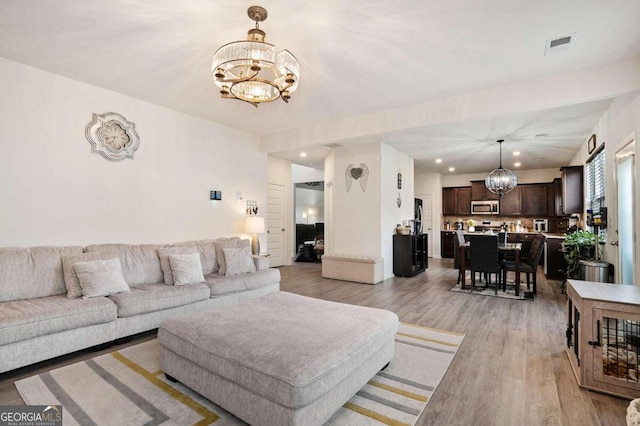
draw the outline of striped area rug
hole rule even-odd
[[[167,382],[159,367],[159,346],[156,339],[21,380],[15,383],[25,403],[40,405],[63,405],[64,425],[155,425],[159,424],[194,425],[229,425],[244,424],[241,420],[182,385]],[[460,334],[402,323],[396,336],[396,353],[389,366],[371,380],[328,421],[329,425],[371,425],[375,424],[414,425],[427,405],[431,396],[446,372],[464,336]]]

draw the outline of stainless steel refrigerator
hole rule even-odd
[[[414,200],[414,228],[413,230],[414,234],[422,234],[423,232],[422,228],[423,214],[423,204],[422,199],[416,198]]]

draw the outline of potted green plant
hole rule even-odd
[[[594,233],[590,231],[578,230],[566,236],[564,243],[565,252],[564,257],[567,263],[567,278],[578,278],[579,274],[579,260],[595,260],[595,255],[596,239]]]

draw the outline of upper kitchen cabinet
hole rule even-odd
[[[470,215],[471,211],[471,187],[451,187],[447,188],[443,188],[443,215]]]
[[[563,198],[562,187],[563,186],[561,178],[555,178],[553,182],[554,192],[554,202],[555,216],[560,217],[564,216],[563,202]]]
[[[528,216],[547,216],[547,205],[548,201],[547,196],[547,184],[533,184],[531,185],[522,185],[521,190],[521,197],[522,213]]]
[[[494,194],[486,188],[485,181],[484,180],[480,181],[471,181],[471,201],[477,201],[498,200],[499,198],[498,194]]]
[[[569,215],[575,213],[582,213],[584,208],[584,193],[583,170],[583,166],[569,166],[560,168],[561,173],[562,187],[562,210],[563,215]]]
[[[514,216],[522,214],[521,191],[522,186],[516,186],[514,189],[504,195],[503,196],[500,201],[500,214],[507,216]]]

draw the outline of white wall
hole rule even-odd
[[[330,253],[384,257],[384,279],[393,276],[393,237],[396,225],[404,220],[413,219],[414,213],[414,198],[413,159],[406,155],[382,143],[371,143],[362,145],[351,145],[335,149],[325,158],[325,252]],[[352,179],[351,189],[347,192],[345,172],[349,164],[359,168],[363,163],[367,165],[369,173],[366,191],[361,190],[360,180]],[[400,170],[403,175],[402,189],[397,189],[397,175]],[[401,206],[396,205],[399,192],[402,201]]]
[[[608,244],[611,240],[616,240],[617,218],[617,199],[615,179],[615,153],[631,135],[635,134],[636,142],[635,147],[636,169],[636,178],[634,222],[636,226],[635,261],[635,285],[640,285],[640,255],[640,239],[636,237],[640,231],[640,173],[637,172],[640,161],[640,144],[638,140],[640,133],[640,95],[635,93],[618,97],[611,105],[609,109],[603,116],[593,130],[596,135],[597,147],[605,142],[605,204],[609,209],[607,233],[607,244],[603,248],[603,259],[617,266],[618,261],[617,248]],[[584,165],[589,157],[586,140],[571,161],[570,165]]]
[[[164,243],[183,240],[211,238],[242,234],[245,205],[235,199],[239,191],[247,199],[253,199],[266,206],[267,155],[256,151],[257,139],[249,134],[14,62],[0,59],[0,117],[0,198],[3,202],[0,211],[0,246],[65,245],[115,242],[130,243]],[[118,112],[135,124],[141,142],[134,158],[113,163],[92,152],[84,132],[94,113]],[[223,199],[219,202],[209,202],[209,190],[222,190]]]
[[[354,145],[335,149],[335,170],[333,194],[333,247],[335,253],[370,256],[380,256],[381,242],[380,238],[381,220],[380,212],[381,200],[381,143]],[[363,163],[368,166],[369,174],[366,191],[361,190],[360,182],[362,177],[358,180],[353,179],[351,187],[348,193],[345,178],[345,171],[349,163],[358,168]]]
[[[324,170],[321,170],[310,167],[300,165],[296,164],[291,164],[291,171],[293,184],[294,183],[315,182],[324,180]]]
[[[404,220],[412,220],[414,216],[414,162],[412,158],[385,144],[381,144],[382,173],[380,177],[381,181],[380,227],[379,231],[381,244],[379,255],[384,258],[384,278],[393,277],[393,236],[396,232],[396,226]],[[397,189],[397,177],[399,170],[402,174],[402,189]],[[400,195],[401,203],[400,208],[396,202]]]

